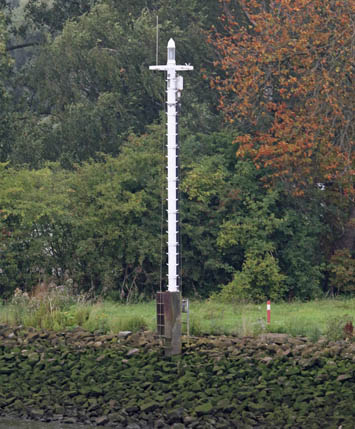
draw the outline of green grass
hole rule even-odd
[[[196,325],[196,333],[231,334],[242,336],[255,335],[262,332],[287,333],[294,335],[303,335],[316,339],[322,335],[332,335],[332,327],[339,325],[343,326],[349,320],[355,321],[355,298],[351,299],[331,299],[311,301],[306,303],[299,302],[287,303],[271,303],[271,323],[267,326],[266,319],[266,305],[255,305],[251,304],[241,305],[225,304],[213,302],[192,302],[191,307],[191,323],[193,333]]]
[[[342,336],[345,323],[351,320],[355,325],[355,298],[349,299],[327,299],[308,302],[276,303],[271,303],[271,323],[267,326],[266,319],[266,305],[256,305],[250,304],[240,305],[228,304],[211,301],[190,301],[190,335],[219,334],[229,334],[241,336],[252,336],[264,332],[287,333],[293,335],[302,335],[317,340],[322,334],[335,339]],[[0,323],[16,324],[56,330],[68,329],[80,326],[91,331],[98,331],[116,333],[123,330],[136,331],[140,329],[156,330],[155,302],[125,305],[111,302],[103,302],[94,304],[77,304],[62,308],[50,308],[44,303],[37,305],[34,309],[26,303],[13,305],[0,306]],[[185,313],[182,320],[186,320]]]

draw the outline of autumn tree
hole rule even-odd
[[[278,182],[282,181],[296,195],[303,195],[306,189],[321,183],[336,183],[339,192],[350,196],[353,192],[353,154],[352,145],[354,133],[353,110],[354,89],[352,83],[352,61],[354,42],[354,3],[347,0],[274,0],[268,1],[254,0],[240,0],[245,19],[236,21],[233,13],[228,13],[230,0],[224,0],[225,14],[222,18],[225,24],[225,32],[211,36],[220,56],[216,63],[223,71],[211,84],[220,92],[220,106],[229,122],[238,124],[244,130],[237,139],[239,156],[250,155],[257,166],[270,167],[270,178]]]
[[[272,0],[268,1],[254,0],[235,2],[224,0],[223,31],[214,31],[209,40],[217,47],[219,74],[210,82],[220,95],[219,107],[224,113],[227,121],[240,130],[236,140],[238,157],[252,160],[258,169],[264,169],[266,174],[262,177],[266,185],[294,197],[294,204],[300,216],[307,212],[309,219],[324,211],[321,217],[326,230],[320,239],[322,244],[322,254],[330,263],[324,269],[328,279],[323,286],[331,291],[340,290],[337,274],[349,271],[347,267],[353,264],[355,247],[354,162],[353,142],[354,136],[353,104],[354,96],[353,78],[354,30],[354,3],[347,0]],[[339,258],[338,254],[346,254],[349,258]]]

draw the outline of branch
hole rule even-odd
[[[241,3],[242,2],[238,1],[238,6],[239,4],[240,9],[244,14],[246,18],[249,23],[250,24],[254,27],[256,26],[256,22],[254,21],[253,20],[248,12]]]
[[[11,51],[28,47],[39,45],[39,42],[31,42],[27,43],[6,47],[6,51]]]

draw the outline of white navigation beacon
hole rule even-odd
[[[177,75],[177,72],[194,70],[192,65],[176,65],[175,46],[175,41],[171,38],[168,43],[167,48],[167,65],[161,65],[149,66],[150,70],[167,71],[167,151],[168,166],[167,170],[168,194],[168,281],[168,292],[176,292],[179,290],[178,273],[179,260],[178,243],[178,226],[179,221],[178,210],[178,183],[177,140],[177,104],[183,89],[183,80],[182,76]]]

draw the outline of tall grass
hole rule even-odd
[[[263,332],[283,333],[306,336],[316,340],[321,336],[325,335],[334,339],[343,335],[343,328],[349,320],[355,325],[355,298],[348,299],[327,299],[308,302],[278,303],[271,303],[271,324],[266,324],[266,305],[241,304],[239,305],[220,303],[212,301],[191,301],[190,306],[190,335],[221,334],[244,336],[253,336]],[[64,307],[56,306],[49,307],[44,301],[34,308],[27,302],[0,306],[0,323],[6,323],[12,325],[19,324],[41,328],[59,330],[70,329],[79,326],[90,331],[110,332],[115,333],[124,330],[136,331],[140,329],[156,330],[155,302],[151,302],[127,305],[104,301],[92,304],[88,303],[70,303]],[[183,314],[183,328],[185,329],[186,315]]]
[[[42,299],[32,303],[29,301],[12,303],[7,305],[0,305],[0,323],[4,323],[12,326],[18,325],[29,326],[42,329],[57,330],[73,329],[79,327],[93,332],[98,331],[102,333],[116,333],[127,330],[132,331],[136,331],[149,328],[153,329],[155,317],[154,312],[154,304],[147,304],[127,305],[108,302],[88,303],[69,303],[64,306],[53,305],[49,307],[47,299]]]

